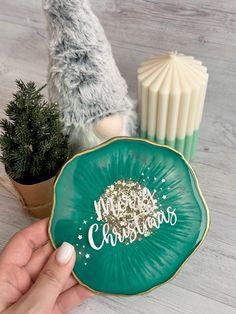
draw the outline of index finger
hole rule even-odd
[[[44,244],[48,241],[48,234],[47,230],[48,222],[48,218],[44,218],[46,219],[41,220],[18,232],[14,235],[6,246],[3,250],[0,255],[0,261],[6,263],[15,264],[21,267],[28,263],[34,250]]]

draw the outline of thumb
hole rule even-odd
[[[35,312],[44,313],[51,313],[57,299],[68,279],[72,271],[75,261],[75,252],[74,248],[70,243],[64,242],[59,249],[56,250],[51,256],[41,272],[37,280],[32,287],[28,294],[27,298],[28,300],[34,308],[36,307],[41,310]]]

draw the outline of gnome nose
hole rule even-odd
[[[97,123],[94,128],[94,131],[97,136],[98,137],[105,140],[116,136],[123,135],[124,123],[124,119],[121,115],[117,114],[116,114],[104,118]]]

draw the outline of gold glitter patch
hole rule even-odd
[[[128,234],[131,229],[135,229],[138,235],[137,239],[141,239],[142,236],[148,237],[151,234],[154,227],[146,224],[147,219],[156,219],[158,207],[157,200],[154,199],[154,194],[146,187],[142,186],[137,182],[130,180],[126,181],[124,180],[120,180],[112,185],[107,187],[105,191],[100,198],[98,202],[100,205],[100,214],[97,220],[101,220],[104,222],[109,224],[110,230],[115,230],[115,232],[121,235]],[[138,219],[139,225],[145,225],[148,227],[144,230],[143,234],[139,232],[135,219]]]

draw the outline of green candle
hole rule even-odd
[[[171,52],[153,58],[141,64],[138,71],[138,95],[139,105],[140,133],[141,137],[149,139],[176,149],[182,153],[190,161],[193,157],[197,146],[199,130],[204,104],[208,80],[207,68],[199,61],[190,56],[186,56],[175,52]]]

